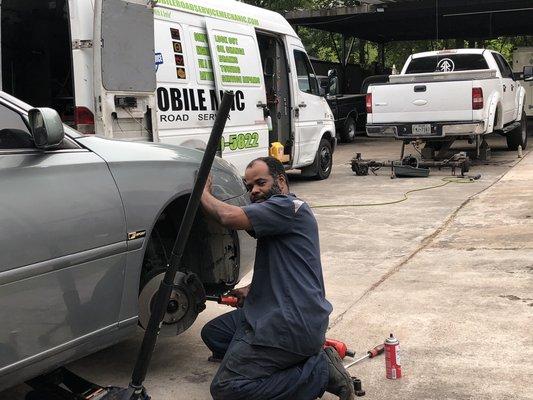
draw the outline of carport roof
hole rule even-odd
[[[488,39],[503,36],[533,35],[533,0],[364,0],[359,6],[330,9],[293,11],[286,14],[287,19],[293,26],[305,26],[355,37],[376,42],[402,41],[407,40],[456,39]]]

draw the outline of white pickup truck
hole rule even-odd
[[[506,136],[509,149],[516,150],[520,145],[524,150],[527,145],[527,119],[524,110],[525,90],[517,80],[507,62],[501,54],[490,50],[476,49],[460,49],[420,53],[410,56],[404,66],[400,75],[390,75],[390,83],[372,85],[369,89],[366,102],[368,116],[367,123],[367,135],[373,137],[393,136],[400,140],[421,139],[437,151],[445,142],[450,143],[459,138],[467,138],[471,139],[495,132]],[[524,74],[525,79],[532,78]]]

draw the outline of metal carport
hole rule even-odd
[[[347,37],[354,37],[379,43],[395,41],[449,39],[487,39],[505,36],[533,35],[533,0],[365,0],[360,6],[335,8],[334,9],[293,11],[286,14],[287,21],[296,26],[305,26],[326,31],[339,33]]]
[[[303,26],[343,35],[340,50],[335,46],[342,67],[341,76],[341,86],[345,86],[345,71],[353,46],[353,42],[347,47],[346,38],[354,38],[379,43],[381,65],[383,69],[385,62],[385,43],[399,41],[452,39],[463,39],[471,42],[505,36],[533,35],[533,0],[363,0],[359,6],[316,10],[298,10],[287,13],[285,17],[296,28]]]

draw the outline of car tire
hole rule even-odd
[[[508,149],[512,151],[516,151],[520,145],[524,151],[527,147],[528,138],[527,125],[527,117],[525,112],[523,110],[520,125],[520,126],[509,132],[506,137]]]
[[[344,126],[340,134],[341,141],[345,143],[350,143],[354,141],[356,133],[356,124],[355,120],[351,117],[348,117],[345,122]]]
[[[314,179],[320,180],[324,180],[328,178],[331,173],[332,168],[333,164],[332,147],[330,141],[324,138],[321,140],[316,154],[314,163],[308,168],[312,168],[312,175]]]

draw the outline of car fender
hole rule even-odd
[[[488,105],[487,126],[486,133],[491,133],[503,127],[503,123],[501,99],[501,94],[496,91],[490,98]],[[499,123],[495,126],[495,120]],[[496,118],[494,117],[499,116]]]

